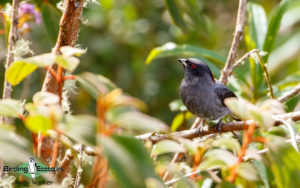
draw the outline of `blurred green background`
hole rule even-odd
[[[183,56],[178,56],[156,59],[150,65],[145,65],[145,61],[151,50],[168,42],[173,42],[179,45],[184,44],[194,45],[214,51],[225,58],[229,50],[233,37],[238,1],[228,0],[212,0],[208,1],[202,0],[176,1],[184,22],[175,24],[166,6],[167,0],[153,0],[149,1],[129,0],[101,0],[99,4],[89,3],[84,10],[78,45],[82,48],[87,48],[87,54],[81,57],[81,63],[75,73],[79,73],[87,71],[104,75],[130,95],[142,99],[148,106],[148,113],[170,124],[176,113],[170,111],[168,106],[171,101],[179,98],[178,88],[183,75],[182,67],[176,60]],[[298,23],[300,16],[295,16],[300,9],[299,1],[294,1],[288,9],[293,9],[294,13],[283,19],[281,28],[275,44],[274,51],[279,50],[276,56],[271,56],[269,61],[275,62],[268,67],[276,66],[271,73],[272,81],[277,82],[299,70],[300,28]],[[43,19],[40,25],[33,22],[29,23],[31,30],[21,36],[31,42],[31,47],[35,54],[40,54],[51,51],[56,41],[48,34]],[[41,89],[45,71],[41,70],[34,73],[14,89],[13,98],[22,98],[31,101],[31,96]],[[78,88],[71,98],[72,110],[75,114],[80,113],[95,113],[95,101],[83,90]],[[241,75],[249,90],[245,90],[243,94],[237,87],[229,86],[240,95],[255,98],[248,80],[249,69],[247,65],[239,68],[235,72],[237,79]],[[268,17],[280,1],[276,0],[264,0],[262,1],[249,1],[258,3],[263,6]],[[58,24],[60,12],[52,6],[59,2],[52,0],[47,10],[52,11],[54,23]],[[5,63],[5,35],[1,34],[0,62]],[[208,65],[213,69],[214,76],[219,77],[222,65],[213,63]],[[239,57],[248,51],[249,46],[242,40],[238,53]],[[0,83],[3,84],[3,66],[1,66],[1,75]],[[54,29],[58,29],[55,24],[47,25]],[[264,90],[259,95],[267,95]],[[35,0],[41,4],[42,0]]]

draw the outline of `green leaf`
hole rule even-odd
[[[277,35],[280,25],[282,18],[284,14],[287,9],[290,0],[282,0],[279,5],[272,14],[268,27],[266,36],[263,47],[263,51],[269,52],[268,53],[267,55],[263,57],[263,61],[266,62],[267,62],[269,55],[273,49],[274,45]]]
[[[118,182],[122,187],[135,188],[142,188],[146,187],[146,179],[150,178],[154,178],[161,182],[161,181],[157,176],[154,171],[154,166],[151,161],[149,154],[141,142],[133,138],[122,136],[117,136],[115,135],[111,138],[105,136],[101,136],[99,140],[104,149],[104,153],[108,159],[109,165]]]
[[[0,115],[12,117],[19,117],[19,115],[23,115],[24,109],[21,102],[16,100],[10,99],[3,99],[1,100],[0,101]]]
[[[266,171],[270,169],[267,169],[263,162],[262,162],[258,160],[253,160],[252,162],[258,173],[258,174],[262,180],[264,184],[264,185],[266,188],[270,188],[270,185],[268,179],[269,178],[271,177],[268,177],[268,172]]]
[[[121,127],[131,130],[134,130],[142,132],[165,132],[169,130],[168,126],[163,122],[159,120],[147,115],[140,112],[134,111],[128,111],[130,112],[126,112],[118,116],[112,123],[116,124]]]
[[[28,58],[26,58],[19,60],[15,62],[8,68],[6,76],[9,83],[10,83],[14,86],[21,82],[24,79],[34,71],[37,67],[41,67],[50,66],[55,63],[55,56],[49,53],[45,54],[44,54]]]
[[[73,72],[79,64],[79,59],[75,57],[71,56],[65,56],[57,55],[56,58],[56,62],[57,64],[62,66],[62,67],[70,72]]]
[[[169,42],[163,45],[163,46],[152,49],[146,60],[146,64],[150,63],[154,60],[158,58],[174,56],[189,56],[193,57],[197,56],[198,57],[202,57],[206,58],[215,62],[219,65],[223,66],[226,60],[226,58],[218,54],[213,51],[203,48],[191,45],[177,45],[174,43]]]
[[[237,166],[236,171],[238,175],[245,179],[249,181],[257,181],[258,179],[258,175],[256,171],[256,170],[251,163],[247,162],[242,162],[244,163],[241,163]]]
[[[17,85],[18,84],[29,75],[34,71],[36,70],[37,66],[32,64],[30,64],[23,62],[16,62],[12,64],[7,71],[6,78],[7,76],[7,81],[13,86]]]
[[[64,129],[64,133],[65,133],[71,138],[77,141],[86,145],[90,144],[91,145],[95,145],[96,143],[97,124],[97,120],[95,117],[87,115],[79,115],[75,116],[69,115],[66,117]]]
[[[76,79],[79,83],[93,98],[97,100],[100,94],[102,95],[106,94],[116,88],[115,84],[112,82],[107,78],[101,75],[94,74],[92,73],[86,72],[76,76]]]
[[[157,143],[153,146],[153,149],[151,154],[152,156],[156,156],[167,153],[176,152],[185,152],[185,148],[178,143],[174,141],[168,140],[164,140]]]
[[[270,152],[267,153],[267,157],[272,171],[274,175],[274,179],[275,181],[276,187],[281,188],[289,187],[291,188],[295,188],[299,187],[300,183],[300,160],[299,162],[300,155],[291,145],[291,144],[284,142],[284,139],[279,137],[273,136],[269,138],[267,143],[270,148]]]
[[[165,3],[168,10],[171,16],[173,21],[175,24],[176,25],[184,32],[188,31],[187,30],[187,27],[182,17],[181,12],[178,6],[177,5],[176,0],[165,0]]]
[[[226,150],[220,149],[212,149],[205,153],[204,158],[204,159],[200,164],[198,167],[198,169],[203,170],[214,167],[229,167],[233,165],[237,162],[237,157],[236,157],[230,152]]]
[[[256,46],[255,48],[262,49],[265,39],[267,31],[267,24],[268,26],[266,15],[264,9],[261,5],[254,3],[248,3],[247,12],[249,16],[248,17],[248,22],[250,26],[250,32],[249,30],[252,40],[255,42]]]
[[[272,118],[272,113],[268,110],[261,109],[247,101],[242,99],[233,98],[229,98],[225,100],[225,102],[226,106],[236,115],[244,120],[254,120],[258,122],[258,124],[266,130],[273,125],[274,122]]]
[[[41,7],[41,10],[43,23],[46,29],[49,36],[53,43],[55,43],[56,42],[59,30],[59,22],[61,15],[61,13],[52,5],[50,3],[44,2]]]
[[[183,112],[178,114],[177,114],[173,120],[171,126],[171,131],[175,131],[184,123],[185,117],[185,113]]]
[[[212,145],[216,147],[219,147],[223,149],[227,149],[232,151],[236,154],[238,154],[240,150],[240,146],[239,142],[235,139],[226,135],[227,136],[222,135],[222,137],[217,139],[213,141]]]
[[[300,51],[300,32],[298,32],[290,36],[289,37],[287,41],[286,41],[278,47],[270,54],[268,64],[268,68],[270,76],[275,75],[281,71],[292,62],[290,60],[295,57],[297,57]]]
[[[10,164],[11,165],[19,165],[25,162],[28,162],[28,159],[33,156],[33,155],[28,148],[30,148],[30,145],[28,141],[14,132],[6,129],[0,128],[0,146],[1,150],[0,155],[1,160],[4,161],[5,166],[6,165]]]
[[[52,129],[53,127],[51,120],[42,115],[37,115],[33,116],[30,116],[26,117],[25,122],[26,127],[31,131],[37,134],[40,132],[42,133],[40,134],[46,135],[48,130]]]

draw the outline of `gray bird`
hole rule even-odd
[[[220,127],[223,117],[231,113],[224,103],[224,99],[232,97],[236,97],[236,95],[223,84],[219,81],[214,79],[213,75],[209,67],[205,63],[198,59],[194,58],[190,58],[186,59],[180,59],[177,61],[181,62],[184,68],[184,77],[181,83],[180,88],[180,95],[182,100],[184,104],[190,112],[197,116],[206,120],[215,120],[219,119],[216,127],[220,132]]]

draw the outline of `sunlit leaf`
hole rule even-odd
[[[280,25],[282,18],[285,12],[286,11],[290,0],[282,0],[279,5],[272,14],[271,17],[268,27],[266,36],[263,47],[263,51],[269,52],[268,53],[267,55],[263,57],[264,62],[267,62],[269,54],[270,54],[273,49],[274,45],[277,35]]]
[[[176,115],[173,120],[171,126],[171,131],[175,131],[184,123],[185,117],[185,113],[180,113]]]
[[[133,138],[122,136],[114,136],[111,138],[104,136],[100,136],[100,143],[104,149],[104,153],[108,159],[109,165],[119,184],[123,187],[141,188],[146,187],[146,178],[154,178],[161,181],[157,176],[154,171],[154,167],[147,151],[144,147],[142,143]]]
[[[249,30],[252,39],[255,43],[256,44],[256,48],[261,49],[263,48],[263,46],[267,31],[267,24],[268,26],[266,15],[264,10],[262,6],[258,4],[254,3],[248,3],[247,11],[249,16],[248,15],[248,19],[250,31]]]
[[[258,175],[256,171],[256,170],[251,163],[247,162],[242,162],[244,163],[240,163],[237,167],[236,170],[237,174],[247,180],[252,181],[257,181],[258,179]]]
[[[231,137],[225,136],[222,137],[217,139],[213,141],[212,145],[216,147],[219,147],[223,149],[227,149],[233,151],[235,154],[239,153],[240,149],[240,145],[238,141],[238,140],[235,139]]]
[[[114,120],[113,123],[116,124],[121,127],[131,130],[135,130],[144,132],[155,131],[155,132],[160,131],[164,132],[168,131],[168,127],[166,124],[159,120],[145,114],[139,112],[133,111],[128,111],[130,112],[126,112],[118,116],[117,119]]]
[[[15,62],[8,68],[6,75],[8,82],[10,82],[13,86],[16,85],[33,72],[37,67],[41,67],[50,66],[55,63],[55,56],[51,54],[47,53],[47,54],[38,55],[33,57],[27,58],[22,59]]]
[[[50,119],[42,115],[37,115],[35,116],[30,116],[26,117],[25,122],[26,127],[31,131],[37,134],[40,132],[45,135],[47,134],[47,131],[53,128],[53,125]]]
[[[299,32],[292,35],[290,36],[287,41],[278,47],[270,54],[268,64],[268,68],[270,75],[274,75],[281,71],[284,68],[290,63],[290,60],[298,55],[300,51],[300,34]]]
[[[233,165],[237,162],[237,157],[236,157],[230,152],[226,150],[220,149],[212,149],[205,153],[204,158],[204,159],[200,164],[198,167],[198,169],[203,170],[214,167],[220,167],[218,168],[225,167],[229,167]]]
[[[153,149],[151,154],[152,156],[156,156],[167,153],[176,152],[185,152],[185,148],[178,143],[174,141],[168,140],[164,140],[157,143],[153,146]]]
[[[56,42],[59,29],[60,12],[54,6],[47,2],[44,2],[41,7],[41,11],[42,15],[43,23],[46,29],[49,36],[53,43]]]
[[[79,64],[79,59],[77,57],[69,56],[65,56],[57,55],[56,58],[56,62],[57,64],[62,66],[65,69],[71,72],[73,72]]]
[[[59,104],[59,97],[56,95],[52,93],[48,92],[37,92],[33,97],[33,101],[35,105],[50,105]]]
[[[178,56],[203,57],[213,61],[220,65],[223,65],[226,60],[226,58],[218,54],[213,51],[203,48],[191,45],[177,45],[174,43],[169,42],[163,45],[163,46],[152,49],[146,60],[146,64],[150,63],[154,60],[158,58],[174,56]]]
[[[234,98],[229,98],[225,100],[225,102],[226,106],[236,115],[244,120],[248,120],[252,119],[257,121],[259,125],[266,129],[273,125],[274,122],[272,118],[272,114],[270,111],[258,108],[258,107],[245,100]]]
[[[63,56],[69,57],[67,56],[80,56],[86,53],[87,49],[73,48],[75,47],[68,46],[64,46],[60,48],[60,52],[64,55]]]
[[[21,102],[16,100],[10,99],[4,99],[0,100],[0,115],[2,115],[12,117],[19,117],[19,115],[23,115],[24,109]]]
[[[76,76],[76,79],[79,83],[93,98],[97,100],[100,94],[105,94],[112,90],[116,88],[116,86],[110,80],[105,77],[104,76],[86,72]]]

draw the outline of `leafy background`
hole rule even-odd
[[[258,184],[264,187],[299,187],[299,154],[291,145],[283,142],[290,137],[290,133],[284,125],[266,131],[265,124],[253,135],[267,138],[266,143],[251,143],[248,151],[269,148],[269,152],[262,157],[256,156],[240,164],[237,169],[238,177],[232,185],[228,181],[218,182],[210,177],[209,168],[218,168],[217,175],[226,181],[231,172],[230,167],[234,165],[241,148],[242,138],[236,139],[232,134],[223,134],[199,143],[199,140],[164,140],[154,145],[147,142],[142,144],[131,136],[152,131],[168,132],[168,124],[172,131],[188,128],[195,118],[184,108],[179,100],[178,89],[183,73],[181,65],[176,62],[178,58],[194,56],[201,59],[209,65],[215,77],[219,77],[232,41],[238,2],[229,0],[219,1],[186,0],[182,1],[162,0],[144,1],[130,0],[102,0],[98,4],[88,3],[83,11],[82,22],[78,42],[80,48],[87,49],[87,53],[79,58],[81,62],[73,74],[78,75],[76,87],[70,97],[70,107],[72,114],[61,117],[57,114],[57,119],[61,124],[61,128],[71,140],[96,148],[102,146],[114,178],[106,183],[108,187],[122,186],[127,187],[163,187],[161,175],[167,168],[175,178],[193,171],[193,164],[201,173],[202,180],[184,178],[173,186],[182,187],[209,185],[254,187]],[[238,58],[253,49],[258,49],[266,53],[263,57],[270,74],[275,96],[278,97],[298,84],[300,79],[300,65],[299,61],[300,41],[299,24],[300,0],[290,1],[266,0],[262,1],[248,1],[247,6],[247,15],[244,35],[238,50]],[[12,159],[0,154],[1,159],[15,163],[25,160],[32,154],[30,149],[32,145],[30,138],[32,131],[36,133],[40,130],[48,131],[54,128],[48,123],[49,117],[41,114],[40,105],[45,99],[35,92],[40,91],[45,73],[45,69],[38,69],[15,87],[12,99],[26,99],[25,109],[29,114],[24,126],[21,120],[16,119],[12,128],[17,132],[18,140],[12,139],[6,129],[1,131],[0,143],[3,153],[14,153]],[[252,56],[249,60],[236,68],[228,86],[241,98],[258,105],[265,104],[272,114],[275,109],[288,112],[299,111],[299,95],[292,98],[281,107],[269,105],[264,101],[270,98],[261,67],[256,57]],[[58,24],[62,12],[56,7],[59,1],[53,0],[46,1],[37,0],[28,2],[36,5],[36,11],[41,12],[41,24],[31,19],[27,20],[30,30],[23,29],[22,37],[31,42],[30,48],[36,55],[49,53],[55,44],[58,32]],[[113,124],[120,128],[122,135],[104,136],[98,133],[97,109],[105,109],[106,125]],[[7,33],[5,29],[6,18],[1,17],[0,54],[0,61],[5,62]],[[86,155],[82,185],[89,185],[93,174],[85,172],[96,164]],[[187,152],[186,160],[176,165],[168,165],[174,152]],[[13,107],[11,116],[17,116],[21,108],[15,101],[0,104]],[[114,101],[108,104],[96,102],[100,93],[104,97],[103,101]],[[250,116],[257,120],[268,120],[268,115]],[[248,102],[241,117],[253,110]],[[299,123],[292,123],[296,136],[299,136]],[[0,66],[0,84],[4,81],[4,67]],[[77,162],[73,162],[72,171],[73,177],[76,172]],[[1,1],[1,8],[5,9],[7,1]],[[202,162],[197,164],[196,156],[200,156]],[[237,102],[238,108],[244,105]],[[63,143],[70,148],[67,141]],[[37,127],[45,124],[50,126]]]

